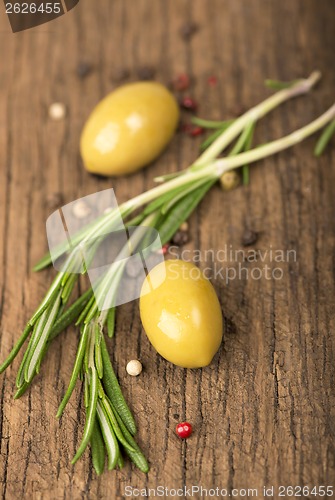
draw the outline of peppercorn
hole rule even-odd
[[[128,69],[124,68],[120,68],[114,72],[111,79],[117,83],[121,83],[128,79],[130,75],[130,71]]]
[[[64,103],[58,102],[53,102],[49,107],[49,117],[53,120],[58,121],[63,119],[66,115],[66,107]]]
[[[185,41],[189,41],[195,34],[199,29],[199,27],[196,23],[192,22],[185,22],[182,26],[180,30],[180,34],[181,38]]]
[[[50,193],[47,197],[47,204],[49,209],[54,210],[61,207],[64,203],[64,198],[62,194],[63,193],[57,192],[52,192],[54,193]]]
[[[192,137],[196,137],[203,134],[204,133],[204,129],[202,127],[198,126],[195,127],[194,126],[190,132],[190,134]]]
[[[243,246],[250,246],[256,243],[258,238],[258,234],[255,232],[249,229],[246,229],[243,234],[242,239],[241,241]]]
[[[136,278],[142,274],[142,269],[141,267],[136,260],[130,259],[129,259],[127,263],[125,268],[127,276],[130,278]]]
[[[182,246],[186,244],[189,240],[189,235],[187,231],[178,230],[173,237],[172,241],[175,245],[180,246]]]
[[[142,66],[137,69],[137,74],[139,79],[142,80],[151,80],[154,78],[155,74],[155,69],[151,66]]]
[[[240,177],[238,173],[236,171],[232,170],[232,171],[225,172],[221,177],[220,179],[220,183],[223,190],[227,191],[231,190],[235,188],[239,185],[240,181]]]
[[[190,77],[186,74],[185,73],[177,76],[172,82],[172,88],[176,91],[182,91],[188,89],[190,85]]]
[[[79,78],[82,79],[86,78],[92,71],[93,68],[91,64],[87,62],[82,61],[78,63],[76,71]]]
[[[181,126],[180,127],[182,132],[184,132],[188,134],[191,134],[191,132],[193,128],[192,124],[188,123],[181,123]]]
[[[168,244],[164,244],[160,250],[158,250],[158,252],[164,255],[166,255],[168,252],[169,248],[169,244],[167,243]]]
[[[73,214],[77,219],[83,219],[87,217],[91,214],[91,209],[89,205],[85,202],[83,200],[80,200],[76,201],[72,208]]]
[[[197,105],[196,101],[192,98],[188,96],[186,96],[182,98],[180,103],[183,108],[187,110],[194,111],[197,109]]]
[[[191,435],[192,431],[192,427],[190,423],[186,422],[182,422],[182,423],[177,424],[176,428],[176,432],[179,437],[183,439],[185,439],[187,438]]]

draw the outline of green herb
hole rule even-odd
[[[248,151],[250,148],[255,127],[255,122],[250,122],[245,128],[234,146],[232,150],[229,154],[229,156],[234,156],[238,154],[242,151]],[[242,168],[243,184],[246,185],[249,183],[249,165],[243,165]]]
[[[54,338],[72,324],[73,324],[80,315],[91,298],[93,294],[92,288],[90,288],[79,297],[67,310],[58,317],[54,324],[50,333],[50,341]]]
[[[120,454],[119,445],[113,430],[109,422],[108,417],[102,405],[98,401],[97,410],[97,416],[99,420],[100,425],[104,442],[106,447],[108,459],[108,470],[114,469],[118,462]]]
[[[191,119],[192,124],[208,129],[215,129],[224,130],[234,122],[234,120],[216,121],[208,120],[193,116]]]
[[[230,124],[222,126],[220,129],[217,130],[208,137],[201,143],[200,147],[200,151],[204,151],[213,143],[214,143],[217,138],[221,136],[224,131],[230,126]]]
[[[119,442],[127,449],[132,452],[136,451],[134,447],[130,445],[123,435],[111,406],[112,405],[108,402],[107,398],[103,398],[102,403],[114,432]]]
[[[254,124],[253,122],[248,135],[246,138],[243,150],[245,151],[249,151],[251,149],[254,132],[255,126],[255,122]],[[249,182],[249,164],[248,166],[247,164],[242,166],[242,170],[243,184],[248,186]]]
[[[273,90],[280,90],[292,88],[292,86],[296,85],[299,81],[300,80],[294,80],[287,82],[276,80],[268,79],[264,81],[265,85],[265,86]]]
[[[328,144],[335,133],[335,119],[329,123],[325,128],[320,137],[315,147],[314,154],[316,157],[321,156],[325,149],[327,145]]]
[[[113,307],[109,309],[107,317],[107,329],[108,337],[111,338],[114,336],[115,326],[115,307]]]
[[[22,334],[10,353],[6,360],[0,365],[0,373],[1,373],[6,370],[6,369],[13,361],[28,337],[33,327],[28,323]]]
[[[100,380],[103,376],[103,365],[101,349],[101,342],[102,334],[98,325],[96,325],[95,331],[96,329],[95,336],[96,336],[94,349],[95,363],[99,378]]]
[[[125,449],[125,451],[138,468],[143,472],[147,473],[149,471],[149,467],[146,459],[133,437],[128,430],[120,417],[116,411],[115,416],[117,420],[123,434],[131,446],[134,450],[133,452],[128,448]]]

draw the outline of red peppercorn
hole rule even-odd
[[[173,80],[172,85],[174,90],[178,91],[182,91],[188,89],[190,85],[190,77],[186,74],[180,74]]]
[[[176,432],[179,437],[183,439],[185,439],[187,438],[191,435],[192,431],[192,427],[190,423],[186,422],[182,422],[182,423],[177,424],[176,428]]]
[[[196,137],[203,134],[204,133],[204,129],[202,128],[203,127],[198,126],[194,127],[190,132],[190,134],[192,137]]]
[[[213,76],[208,77],[208,83],[211,87],[215,87],[216,86],[218,81],[216,76],[212,75]]]
[[[205,130],[202,127],[198,126],[193,126],[192,124],[188,123],[184,123],[183,125],[182,123],[181,129],[182,131],[192,137],[196,137],[203,134]]]
[[[167,254],[167,253],[169,249],[169,244],[164,244],[161,249],[160,252],[161,253],[164,255]]]
[[[197,109],[197,105],[196,101],[192,98],[188,96],[185,96],[181,101],[181,105],[184,109],[194,111]]]

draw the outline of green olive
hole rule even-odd
[[[179,260],[168,260],[159,264],[150,271],[143,284],[140,299],[140,313],[143,326],[150,341],[159,354],[172,363],[187,368],[195,368],[207,366],[212,360],[222,341],[223,327],[221,308],[216,294],[212,285],[197,267],[190,263]]]
[[[85,168],[92,173],[115,176],[132,173],[156,159],[172,138],[179,120],[179,108],[175,98],[163,85],[155,82],[138,82],[122,86],[107,96],[96,106],[86,122],[81,136],[80,149]]]

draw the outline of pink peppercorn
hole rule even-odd
[[[176,432],[179,437],[183,439],[185,439],[187,438],[191,435],[192,431],[192,427],[190,423],[186,422],[182,422],[182,423],[177,424],[176,428]]]
[[[188,96],[185,96],[181,101],[181,105],[184,109],[194,111],[197,109],[197,105],[196,101],[192,98]]]

